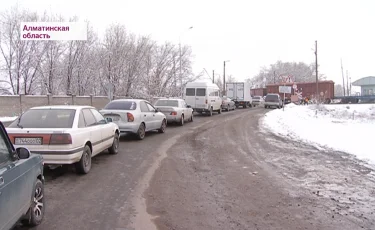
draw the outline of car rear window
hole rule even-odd
[[[260,99],[260,97],[258,96],[256,96],[252,98],[256,99]]]
[[[267,95],[265,100],[278,100],[278,96],[276,95]]]
[[[167,106],[178,107],[178,100],[158,100],[155,104],[155,106]]]
[[[186,96],[195,96],[195,88],[186,88]]]
[[[14,128],[18,127],[23,128],[72,128],[73,123],[76,111],[75,109],[30,109],[23,114],[16,120],[8,126]]]
[[[137,107],[137,105],[135,101],[113,101],[109,103],[103,108],[106,110],[135,110]]]
[[[197,88],[196,91],[196,96],[206,96],[206,89],[202,88]]]

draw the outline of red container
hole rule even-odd
[[[254,88],[256,89],[251,89],[250,92],[251,96],[265,96],[267,93],[267,88]]]
[[[318,81],[319,98],[322,99],[326,102],[330,102],[334,97],[334,84],[336,84],[332,81]],[[311,98],[315,97],[316,91],[316,82],[307,82],[299,83],[295,82],[297,83],[286,83],[285,86],[293,86],[293,84],[296,84],[299,91],[302,92],[302,96]],[[283,99],[284,94],[279,92],[279,86],[283,86],[285,84],[272,84],[266,86],[267,92],[268,93],[279,93],[281,97]],[[294,94],[294,90],[292,87],[292,94],[285,94],[285,97],[290,99],[292,97],[290,96]]]

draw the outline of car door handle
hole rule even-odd
[[[3,177],[0,177],[0,186],[4,184],[4,180]]]
[[[144,114],[144,118],[145,117],[148,115]]]

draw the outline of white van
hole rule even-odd
[[[211,117],[213,112],[218,112],[218,114],[221,114],[222,108],[221,109],[222,101],[220,89],[216,84],[208,82],[191,82],[186,85],[184,96],[185,102],[193,108],[193,110],[199,113],[208,113]]]

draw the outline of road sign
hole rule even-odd
[[[285,83],[293,83],[294,81],[293,76],[289,75],[280,75],[279,80],[280,78],[282,82]]]
[[[293,89],[296,90],[297,90],[297,85],[295,84],[293,84]]]
[[[279,86],[279,93],[284,93],[291,94],[291,87],[289,86]]]

